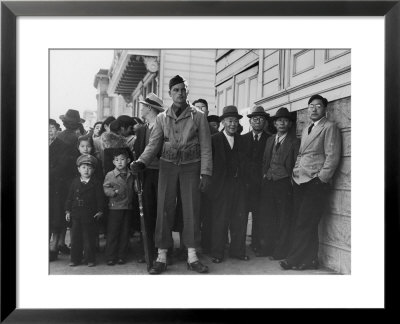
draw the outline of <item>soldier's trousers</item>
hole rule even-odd
[[[182,205],[183,221],[183,227],[182,238],[184,245],[188,248],[200,248],[200,192],[199,188],[200,178],[200,162],[180,165],[176,165],[172,163],[160,160],[160,164],[158,190],[157,217],[155,235],[155,244],[157,248],[167,249],[173,246],[172,230],[174,225],[175,214],[177,201],[178,184],[180,187],[180,192]]]

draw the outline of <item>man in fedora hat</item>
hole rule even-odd
[[[63,131],[59,133],[57,137],[70,146],[76,146],[77,142],[79,136],[75,133],[85,121],[84,119],[80,118],[80,114],[79,111],[73,109],[69,109],[64,115],[60,115],[60,119],[62,120],[63,124],[66,129]]]
[[[318,225],[328,201],[329,195],[330,183],[339,164],[341,151],[341,134],[336,124],[326,119],[326,112],[328,100],[319,95],[313,95],[308,102],[308,111],[311,122],[303,131],[299,153],[292,174],[295,212],[293,237],[290,250],[286,259],[280,262],[282,269],[294,269],[301,270],[318,268],[318,250],[319,246]]]
[[[255,251],[259,248],[258,227],[258,217],[259,215],[258,206],[261,189],[262,169],[262,159],[264,152],[266,142],[269,135],[264,130],[269,120],[269,115],[262,106],[255,106],[251,109],[251,113],[247,115],[250,121],[251,131],[243,135],[242,136],[247,150],[246,155],[248,164],[246,168],[246,203],[247,215],[250,211],[252,215],[251,245],[253,250]]]
[[[64,214],[64,203],[66,199],[68,189],[65,176],[68,168],[68,159],[65,158],[65,154],[68,148],[64,142],[57,138],[58,129],[60,125],[53,119],[49,119],[49,224],[51,238],[50,245],[50,261],[56,261],[59,251],[65,249],[65,234],[66,224]]]
[[[79,111],[72,109],[68,109],[65,114],[59,116],[65,128],[63,131],[58,133],[57,138],[64,142],[67,146],[64,157],[67,161],[68,167],[65,171],[66,184],[68,188],[76,174],[75,159],[76,161],[76,150],[78,142],[79,132],[85,120],[81,118]],[[62,252],[67,254],[70,252],[68,247],[67,247],[64,242],[60,248]],[[65,242],[66,228],[60,233],[60,241]]]
[[[144,218],[146,229],[150,257],[153,257],[156,253],[154,237],[157,215],[157,196],[159,173],[159,165],[160,151],[143,172],[143,198]],[[145,99],[140,101],[140,118],[145,121],[144,126],[137,129],[136,132],[136,139],[134,147],[135,157],[139,157],[144,151],[149,142],[149,140],[154,129],[157,115],[165,110],[162,99],[153,93],[149,93]],[[141,262],[145,259],[141,256],[137,262]]]
[[[229,229],[231,240],[229,253],[230,257],[246,261],[250,259],[246,254],[246,247],[245,243],[246,239],[247,217],[245,212],[244,191],[244,152],[243,139],[237,133],[237,127],[242,116],[238,114],[237,107],[231,105],[223,108],[223,113],[220,118],[224,128],[224,130],[212,136],[213,164],[213,170],[212,183],[206,194],[212,202],[211,223],[211,248],[212,262],[220,264],[223,260],[227,234]]]
[[[272,119],[278,134],[267,139],[262,168],[263,179],[259,204],[259,229],[260,248],[256,253],[257,256],[270,256],[271,259],[284,259],[289,251],[290,245],[290,234],[292,215],[293,197],[292,193],[291,176],[298,152],[300,143],[295,134],[295,128],[292,128],[294,121],[290,113],[286,107],[281,107]]]
[[[200,192],[205,190],[210,182],[212,173],[211,138],[209,128],[205,114],[195,107],[190,105],[187,99],[188,92],[186,80],[178,74],[169,81],[169,94],[173,102],[172,106],[165,111],[157,115],[154,127],[148,145],[137,161],[132,163],[133,172],[138,172],[149,166],[158,153],[162,149],[160,160],[157,207],[157,217],[155,235],[155,244],[158,249],[158,256],[149,273],[154,274],[159,274],[165,271],[167,266],[167,249],[173,246],[172,232],[175,215],[178,187],[181,196],[184,222],[182,240],[184,244],[188,249],[188,256],[187,269],[202,273],[208,272],[208,268],[200,262],[195,250],[200,247]]]

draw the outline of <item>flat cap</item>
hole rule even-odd
[[[93,156],[88,154],[83,154],[79,156],[76,162],[77,166],[80,166],[82,164],[89,164],[93,166],[94,167],[96,167],[97,163],[97,159]]]

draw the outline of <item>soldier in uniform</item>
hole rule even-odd
[[[158,115],[148,145],[137,161],[133,162],[131,167],[135,173],[147,168],[161,149],[158,190],[157,210],[156,233],[155,243],[158,248],[158,256],[149,273],[154,274],[159,274],[165,271],[167,267],[167,249],[173,246],[172,231],[175,215],[177,195],[179,186],[183,212],[183,230],[182,237],[183,243],[188,249],[187,269],[202,273],[208,272],[208,268],[199,261],[196,251],[200,246],[200,192],[205,190],[210,182],[212,171],[211,140],[210,131],[205,114],[197,108],[190,105],[187,99],[188,90],[186,80],[178,75],[169,80],[169,93],[173,102],[172,106]]]

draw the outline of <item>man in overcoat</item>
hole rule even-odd
[[[294,196],[294,207],[295,213],[293,239],[291,248],[286,259],[280,262],[282,269],[294,269],[301,270],[318,268],[318,250],[319,244],[318,225],[328,201],[331,181],[340,161],[341,149],[341,135],[337,125],[326,118],[326,112],[328,100],[319,95],[313,95],[308,102],[308,111],[311,122],[303,131],[299,153],[292,173]]]
[[[161,148],[158,190],[156,230],[155,235],[155,244],[158,249],[158,256],[149,273],[154,274],[159,274],[166,270],[167,265],[166,261],[168,248],[173,246],[172,232],[175,215],[178,187],[180,192],[183,214],[183,230],[182,237],[183,243],[188,249],[188,260],[187,265],[188,269],[201,273],[208,272],[208,268],[199,261],[196,251],[200,246],[200,192],[205,190],[209,183],[212,172],[211,139],[209,126],[205,114],[197,108],[190,105],[187,99],[188,92],[186,80],[178,75],[169,80],[169,94],[173,102],[172,106],[158,115],[148,145],[137,161],[133,162],[131,166],[134,172],[138,172],[149,166]]]
[[[53,119],[49,119],[49,210],[50,234],[51,238],[50,245],[50,261],[56,260],[60,248],[62,249],[64,245],[64,236],[61,234],[65,231],[66,225],[64,213],[64,205],[68,191],[66,173],[69,166],[69,162],[65,155],[69,147],[61,140],[57,138],[58,129],[60,125]]]
[[[244,160],[244,142],[242,137],[237,134],[237,128],[239,124],[239,119],[243,117],[238,114],[237,106],[225,106],[221,118],[224,130],[212,136],[213,164],[213,170],[212,183],[206,194],[212,202],[211,223],[211,248],[212,262],[219,263],[223,262],[226,239],[229,228],[231,238],[230,245],[229,256],[235,258],[246,261],[250,259],[246,254],[246,244],[247,214],[245,210],[244,169],[245,165]]]
[[[252,218],[251,245],[254,252],[259,248],[258,221],[259,215],[258,206],[260,197],[262,174],[262,161],[267,139],[270,136],[264,130],[266,124],[268,124],[269,119],[269,115],[262,106],[255,106],[247,116],[250,120],[250,125],[253,130],[241,136],[245,142],[246,156],[248,159],[248,164],[246,167],[246,205],[247,213],[252,212]]]
[[[278,110],[276,114],[272,119],[278,134],[267,138],[266,147],[264,152],[262,172],[263,176],[259,207],[260,249],[256,252],[256,256],[270,256],[271,259],[284,259],[289,251],[292,219],[293,200],[291,176],[298,152],[300,143],[296,136],[295,129],[293,126],[293,119],[287,108],[283,107]]]

